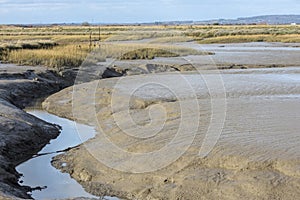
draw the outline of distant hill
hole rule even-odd
[[[187,25],[200,24],[198,25],[205,24],[225,24],[223,25],[236,24],[269,24],[273,25],[278,24],[290,24],[295,23],[299,25],[300,23],[300,15],[266,15],[262,16],[246,17],[234,19],[217,19],[198,21],[160,21],[156,22],[140,23],[90,23],[86,22],[80,23],[66,23],[44,24],[18,24],[20,25],[15,24],[15,25],[23,27],[40,26],[50,26],[55,25],[64,26],[85,25],[85,26],[92,25]]]
[[[218,19],[214,20],[200,21],[194,22],[194,24],[291,24],[293,23],[300,24],[300,15],[266,15],[262,16],[246,17],[234,19]]]

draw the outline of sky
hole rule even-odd
[[[261,15],[280,14],[300,14],[300,0],[209,0],[97,0],[99,1],[91,0],[0,0],[0,24],[21,24],[44,23],[79,23],[83,22],[96,23],[139,23],[144,22],[190,20],[196,21],[201,20],[226,18],[235,18]]]

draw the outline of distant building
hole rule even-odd
[[[297,23],[291,23],[292,27],[293,26],[297,25]]]

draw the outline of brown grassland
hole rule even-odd
[[[200,52],[193,49],[178,47],[174,47],[172,43],[188,42],[193,41],[204,44],[219,43],[263,42],[282,42],[287,43],[300,42],[300,31],[299,26],[279,25],[241,25],[237,26],[205,25],[159,26],[60,26],[54,26],[31,27],[9,26],[0,26],[0,61],[14,63],[21,65],[43,65],[56,68],[65,67],[78,67],[92,50],[99,48],[103,57],[99,61],[109,57],[121,59],[152,59],[156,57],[165,57],[195,54],[206,54],[210,52]],[[134,43],[125,42],[134,40]]]

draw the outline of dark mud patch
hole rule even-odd
[[[52,139],[57,137],[60,131],[59,126],[45,122],[27,113],[21,109],[30,105],[34,105],[36,99],[43,98],[64,88],[73,84],[73,82],[66,80],[56,71],[51,71],[41,67],[29,68],[30,67],[6,66],[1,65],[1,70],[5,72],[0,74],[0,159],[0,163],[1,167],[0,172],[0,196],[12,196],[13,200],[17,197],[24,198],[31,198],[26,193],[31,190],[31,188],[19,185],[18,182],[20,175],[15,169],[16,166],[32,157]]]

